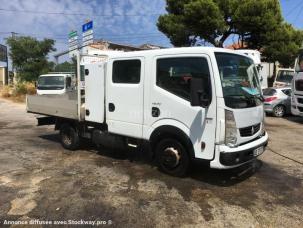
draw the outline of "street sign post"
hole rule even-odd
[[[69,46],[69,57],[71,58],[76,56],[79,46],[78,37],[77,31],[71,31],[69,34],[69,40],[68,38]]]
[[[86,46],[92,43],[93,43],[93,21],[90,21],[82,25],[82,46]]]

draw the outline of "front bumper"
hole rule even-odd
[[[303,95],[299,94],[294,94],[292,95],[291,104],[291,113],[296,116],[302,116],[303,118],[303,105],[302,101],[303,99]]]
[[[254,156],[254,155],[253,151],[257,148],[262,147],[260,146],[266,147],[268,142],[268,134],[266,133],[262,136],[253,141],[243,145],[233,148],[231,148],[225,145],[217,145],[216,148],[216,152],[215,159],[209,163],[211,168],[224,169],[228,169],[237,167],[242,165],[252,160],[260,155]]]
[[[302,116],[303,118],[303,104],[295,102],[292,101],[291,104],[291,113],[295,116]],[[296,101],[297,97],[297,95],[295,98]],[[303,98],[303,96],[301,97],[298,98]]]

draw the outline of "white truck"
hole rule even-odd
[[[295,73],[295,70],[291,68],[278,68],[274,83],[273,82],[273,87],[278,88],[286,87],[290,87]]]
[[[37,94],[39,95],[54,94],[65,94],[66,92],[75,88],[76,79],[74,73],[58,72],[54,72],[50,73],[41,75],[38,77],[37,86]]]
[[[295,74],[292,83],[292,87],[291,106],[291,111],[293,115],[303,117],[303,48],[302,50],[301,48],[300,53],[296,60],[295,67]]]
[[[182,176],[186,173],[191,161],[195,159],[206,161],[212,168],[225,169],[236,167],[251,161],[264,152],[268,139],[264,126],[264,111],[261,97],[262,95],[257,70],[251,58],[231,50],[208,47],[193,47],[189,48],[177,48],[119,53],[111,53],[105,56],[78,56],[79,67],[77,93],[73,92],[68,93],[63,96],[27,96],[27,112],[43,114],[48,116],[38,119],[38,125],[55,124],[55,129],[60,130],[61,142],[64,148],[74,150],[78,148],[81,137],[89,138],[96,144],[115,146],[130,146],[135,147],[144,142],[148,143],[161,170],[171,175]]]

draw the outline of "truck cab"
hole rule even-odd
[[[278,88],[286,87],[290,87],[295,73],[295,70],[290,68],[279,68],[277,71],[277,72],[274,83],[273,82],[273,87]]]
[[[71,73],[57,73],[53,72],[55,73],[50,73],[41,75],[38,77],[37,86],[37,94],[39,95],[64,94],[68,91],[73,90],[75,86],[75,75]]]
[[[109,54],[104,63],[90,64],[85,65],[85,117],[88,121],[102,123],[106,122],[107,131],[115,135],[121,135],[127,138],[143,139],[149,142],[161,169],[170,174],[181,174],[188,166],[188,161],[194,159],[207,161],[212,168],[226,169],[235,167],[250,161],[264,152],[268,137],[264,127],[264,111],[262,99],[262,92],[257,68],[255,63],[250,57],[234,51],[217,48],[174,48],[170,49]],[[100,104],[100,100],[104,101],[104,109]],[[99,75],[105,75],[104,79]],[[104,91],[99,89],[105,87]]]

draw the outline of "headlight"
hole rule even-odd
[[[235,147],[237,142],[237,129],[235,121],[233,112],[228,110],[225,110],[225,143],[226,145],[231,147]]]

